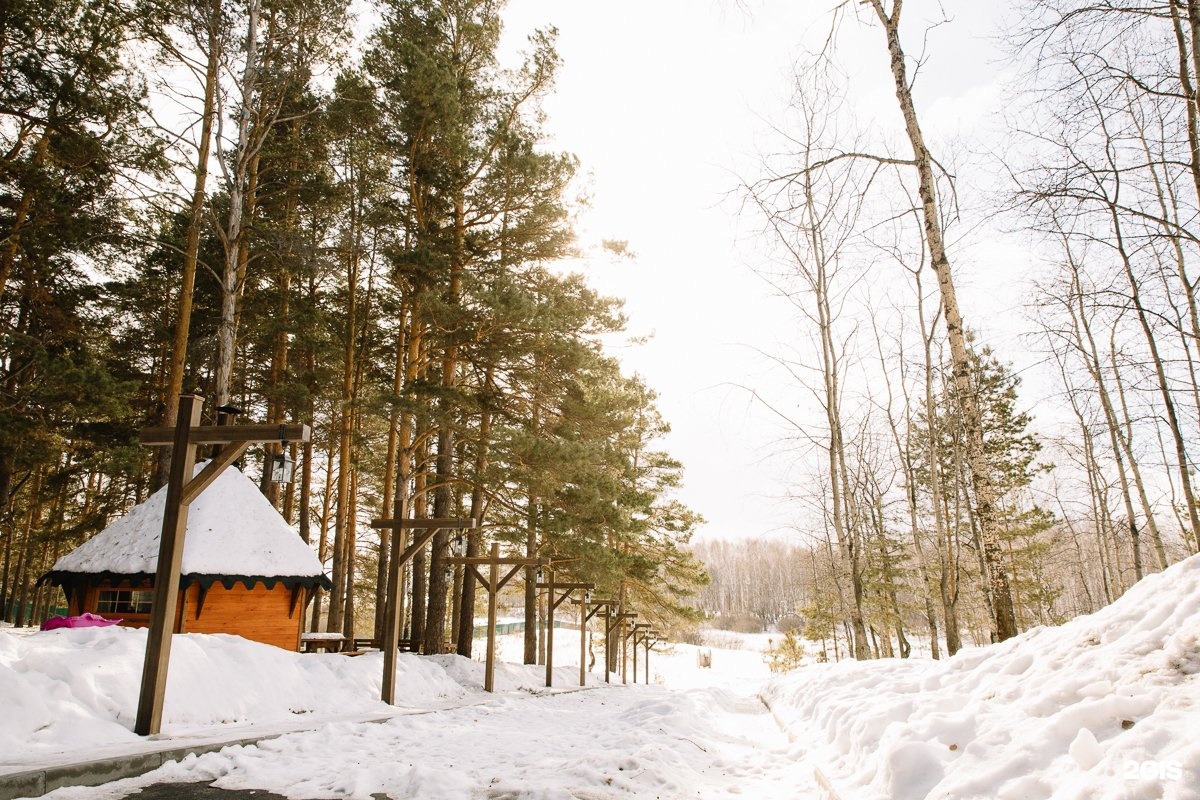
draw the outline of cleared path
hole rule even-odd
[[[558,797],[597,800],[601,798],[754,798],[758,800],[824,798],[801,754],[788,741],[760,700],[717,688],[676,691],[657,686],[630,686],[550,696],[507,695],[485,704],[397,718],[379,724],[332,723],[311,731],[290,734],[249,747],[234,747],[164,766],[144,776],[83,790],[65,789],[45,796],[54,799],[116,800],[123,797],[211,800],[252,796],[259,799],[321,800],[336,797],[405,799]]]

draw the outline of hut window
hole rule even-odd
[[[153,591],[145,590],[118,589],[101,589],[98,594],[97,607],[97,612],[101,614],[109,613],[126,614],[150,614],[153,597]]]

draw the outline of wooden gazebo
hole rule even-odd
[[[299,649],[304,613],[316,587],[332,588],[316,554],[305,544],[249,478],[236,469],[227,469],[191,504],[181,568],[180,593],[174,627],[176,633],[227,633],[292,650]],[[90,612],[109,618],[120,618],[124,626],[146,627],[149,623],[166,496],[165,487],[70,553],[60,558],[41,580],[63,587],[72,615]]]

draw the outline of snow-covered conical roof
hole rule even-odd
[[[181,572],[183,576],[251,576],[267,578],[316,578],[324,584],[322,566],[318,558],[263,495],[253,481],[236,468],[228,468],[190,504]],[[156,572],[167,489],[163,487],[75,550],[57,560],[48,576],[58,578],[64,574],[152,575]]]

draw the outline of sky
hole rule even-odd
[[[752,221],[739,213],[739,183],[755,178],[759,154],[773,147],[772,125],[783,118],[797,56],[822,42],[830,23],[827,0],[510,0],[505,11],[505,51],[515,53],[531,30],[552,25],[558,29],[558,51],[563,61],[555,94],[545,102],[548,147],[576,153],[589,180],[591,203],[579,222],[582,241],[626,240],[637,258],[622,262],[595,256],[579,264],[595,288],[626,300],[629,338],[649,337],[644,345],[617,344],[612,351],[659,394],[659,409],[672,428],[665,448],[685,465],[685,483],[678,497],[705,517],[700,537],[731,538],[783,535],[800,522],[784,501],[786,458],[780,454],[782,433],[769,411],[751,399],[749,389],[767,389],[785,401],[792,391],[765,357],[803,334],[791,311],[753,271],[762,249],[754,240]],[[971,138],[999,103],[1002,71],[993,39],[1000,4],[961,1],[944,3],[950,21],[929,33],[929,56],[917,87],[917,101],[929,129]],[[1018,294],[1012,246],[993,241],[962,254],[959,269],[965,317],[978,330],[1009,316]],[[840,47],[860,89],[855,102],[880,125],[900,124],[878,29],[850,20]],[[941,17],[932,0],[909,0],[904,17],[916,49],[926,21]]]

